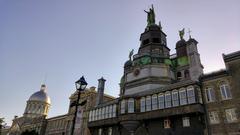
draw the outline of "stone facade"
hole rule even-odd
[[[240,134],[240,120],[239,114],[240,96],[240,76],[240,51],[229,54],[223,56],[226,67],[226,69],[208,74],[204,74],[197,47],[198,42],[190,36],[187,42],[180,33],[180,39],[176,44],[176,54],[170,55],[170,50],[167,46],[166,41],[166,34],[162,31],[161,27],[155,24],[151,24],[146,27],[145,31],[141,34],[140,39],[141,43],[138,52],[127,60],[124,65],[124,73],[120,83],[120,97],[112,101],[104,103],[94,107],[90,110],[88,126],[92,135],[182,135],[235,135]]]
[[[31,115],[36,117],[29,117],[30,115],[26,115],[27,109],[25,109],[24,116],[20,117],[15,117],[13,121],[12,125],[9,130],[5,132],[7,132],[11,135],[19,135],[23,132],[29,130],[27,131],[35,130],[40,135],[70,135],[75,108],[70,104],[74,103],[77,99],[77,91],[70,96],[70,98],[69,109],[67,114],[62,115],[50,118],[47,118],[47,113],[44,113],[47,111],[41,111],[46,115],[39,116],[35,114],[31,114]],[[80,129],[79,130],[81,131],[80,135],[91,135],[87,126],[89,113],[89,109],[94,107],[96,104],[97,90],[96,92],[95,87],[90,87],[88,90],[88,87],[85,91],[81,92],[80,103],[85,100],[88,102],[82,107],[83,111],[83,115]],[[104,94],[103,97],[103,102],[106,102],[114,99],[114,97]],[[29,108],[29,102],[28,100],[26,107],[27,108]]]

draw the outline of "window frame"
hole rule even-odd
[[[211,103],[211,102],[215,102],[216,101],[216,97],[215,92],[213,88],[214,87],[206,87],[205,90],[205,96],[206,102]]]
[[[185,88],[181,88],[179,91],[179,97],[180,105],[187,105],[188,104],[187,99],[187,92]],[[181,93],[184,93],[185,98],[183,97],[182,97]]]
[[[125,114],[126,112],[126,101],[124,100],[121,101],[120,110],[120,114]]]
[[[222,99],[223,100],[227,100],[232,99],[232,95],[229,84],[226,82],[221,82],[219,86],[220,91]],[[229,91],[229,95],[228,96],[227,89]],[[224,97],[224,93],[225,95],[227,97]],[[225,91],[223,92],[222,90],[223,90]],[[225,88],[223,89],[221,88]]]
[[[164,109],[165,107],[165,97],[163,93],[159,93],[158,96],[158,108],[160,109]]]
[[[155,94],[151,96],[151,101],[152,99],[151,103],[152,101],[152,110],[157,110],[158,108],[158,98],[157,94]]]
[[[145,97],[141,97],[140,102],[140,112],[145,112],[146,110],[146,98]]]
[[[190,125],[190,117],[182,117],[182,126],[185,127],[190,127],[191,123]]]
[[[128,101],[128,111],[127,109],[128,113],[134,113],[134,109],[135,111],[134,107],[135,107],[134,103],[135,105],[134,98],[129,98]]]
[[[173,90],[172,93],[172,106],[174,107],[179,106],[179,95],[178,90]],[[174,96],[176,93],[177,96],[175,97],[177,97],[176,100]]]
[[[166,91],[168,92],[165,92],[164,96],[165,100],[165,108],[171,108],[172,106],[172,96],[170,91]],[[166,98],[170,97],[169,98],[169,99]]]
[[[187,89],[187,100],[188,104],[192,104],[196,103],[196,96],[195,92],[196,94],[194,87],[192,86],[188,86]],[[190,92],[193,92],[193,95],[190,95]]]
[[[151,111],[152,110],[151,105],[152,104],[151,101],[151,96],[147,96],[146,99],[146,111]]]

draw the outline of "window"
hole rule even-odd
[[[101,127],[98,131],[98,135],[102,135],[102,129]]]
[[[189,127],[190,125],[190,121],[189,117],[183,117],[182,121],[183,119],[183,127]]]
[[[159,104],[157,105],[159,105],[159,109],[164,109],[165,105],[164,100],[164,95],[160,93],[158,96],[158,100]]]
[[[95,120],[98,120],[98,109],[96,109],[95,114]]]
[[[105,119],[108,118],[109,108],[107,105],[105,108]]]
[[[223,83],[220,85],[220,89],[223,101],[224,100],[231,99],[232,97],[229,87],[226,83]]]
[[[180,101],[180,105],[186,105],[187,103],[186,91],[183,87],[181,90],[180,88],[179,95]]]
[[[236,108],[230,108],[232,109],[227,109],[225,110],[226,114],[226,118],[229,123],[232,122],[237,121]]]
[[[112,135],[112,127],[109,127],[108,130],[108,135]]]
[[[103,107],[102,110],[101,116],[102,114],[102,119],[105,119],[105,115],[106,111],[105,113],[105,107]]]
[[[164,122],[164,128],[171,128],[171,123],[169,119],[165,119]]]
[[[179,106],[179,104],[178,91],[176,90],[175,89],[172,93],[172,105],[173,107],[178,106]]]
[[[189,72],[190,71],[186,70],[184,72],[184,76],[185,78],[189,78],[190,77]]]
[[[113,117],[116,117],[116,104],[114,104],[113,107]]]
[[[140,101],[140,112],[145,112],[145,97],[142,97]]]
[[[109,118],[112,118],[113,108],[113,106],[111,104],[109,107]]]
[[[90,111],[89,114],[89,122],[93,121],[92,120],[92,111]]]
[[[209,119],[211,124],[215,124],[219,123],[219,119],[218,114],[216,111],[211,111],[213,112],[209,112]]]
[[[212,102],[215,101],[215,94],[212,88],[213,87],[207,87],[205,90],[206,98],[207,103],[208,102]]]
[[[195,97],[194,87],[193,86],[189,86],[187,89],[187,91],[188,103],[191,104],[196,102]]]
[[[157,99],[157,95],[155,94],[153,95],[152,96],[152,110],[154,110],[158,109]]]
[[[181,72],[177,72],[177,80],[178,80],[182,79],[182,75]]]
[[[101,118],[101,114],[102,112],[100,107],[98,110],[98,120],[103,119]]]
[[[125,100],[122,100],[121,103],[121,114],[124,114],[125,112]]]
[[[146,111],[151,111],[151,96],[147,96],[146,101]]]
[[[165,95],[165,107],[167,108],[171,107],[171,93],[170,92],[166,92]]]
[[[128,113],[134,113],[134,100],[135,99],[132,98],[128,99]]]
[[[95,110],[93,110],[92,113],[92,121],[95,121]]]

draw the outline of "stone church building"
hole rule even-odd
[[[145,11],[148,15],[148,24],[143,32],[140,36],[140,45],[136,54],[130,53],[129,58],[124,65],[124,73],[121,80],[120,87],[120,97],[110,102],[103,103],[90,110],[88,126],[92,135],[240,135],[240,129],[239,113],[240,105],[240,51],[225,55],[223,57],[226,67],[226,69],[207,74],[203,74],[203,69],[197,47],[199,42],[190,36],[188,40],[183,39],[184,29],[179,32],[180,39],[176,44],[176,54],[170,54],[170,50],[167,45],[166,35],[162,30],[162,26],[155,24],[155,16],[153,6],[149,12]]]
[[[167,34],[162,30],[162,26],[155,23],[155,15],[153,6],[149,11],[145,11],[147,14],[147,25],[144,31],[140,36],[140,43],[138,51],[134,54],[132,50],[129,55],[129,59],[124,64],[124,72],[120,84],[120,95],[117,99],[103,93],[105,81],[103,78],[99,79],[99,85],[96,92],[93,86],[81,94],[81,101],[87,100],[87,104],[83,108],[83,114],[78,135],[240,135],[240,51],[235,52],[228,54],[222,54],[226,67],[225,69],[207,74],[203,74],[203,68],[198,50],[198,41],[190,36],[189,39],[184,39],[184,29],[178,32],[180,38],[175,47],[176,53],[171,55],[167,43]],[[41,135],[70,135],[74,112],[75,111],[71,104],[77,100],[77,93],[72,94],[70,98],[69,110],[67,114],[50,118],[46,118],[51,103],[49,98],[46,93],[45,85],[42,85],[41,90],[33,94],[29,99],[23,116],[15,118],[9,132],[10,135],[18,135],[24,131],[29,130],[35,130]]]

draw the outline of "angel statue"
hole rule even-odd
[[[179,35],[181,40],[182,40],[185,33],[184,30],[185,32],[185,28],[183,28],[183,29],[179,31]]]
[[[132,49],[129,54],[129,59],[131,62],[133,54],[134,53],[134,49]]]

